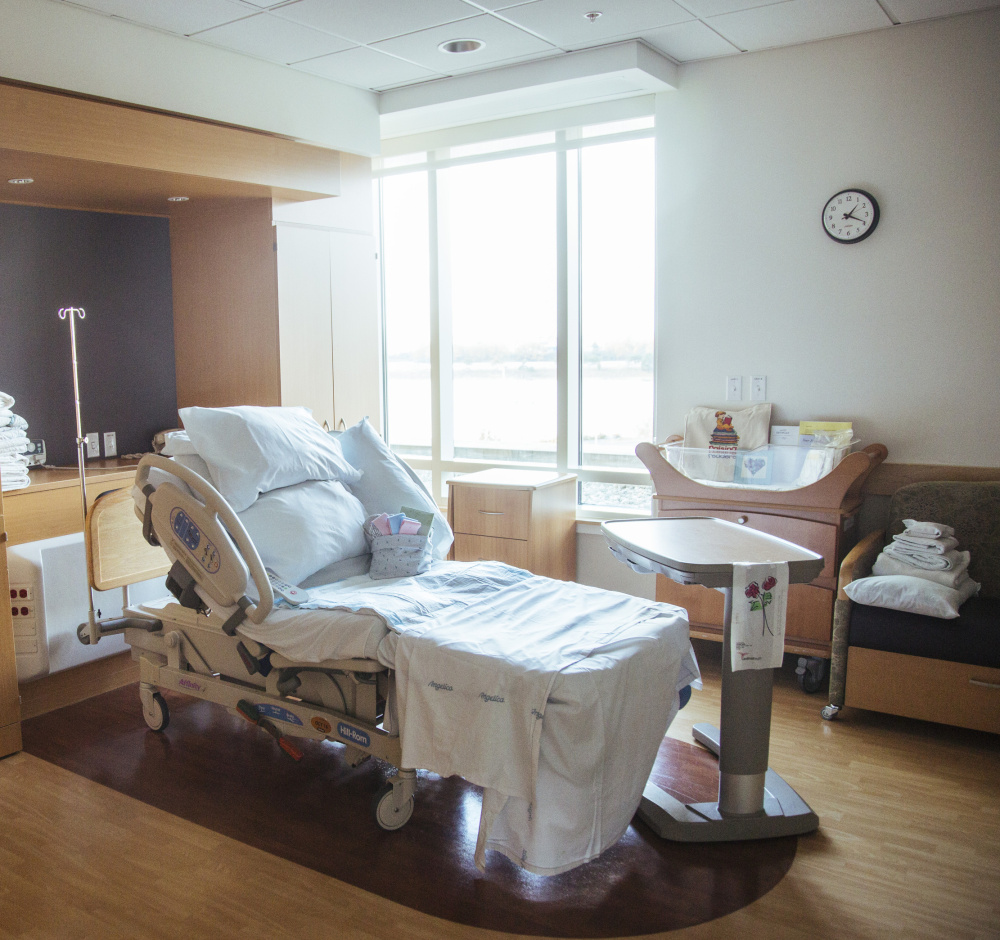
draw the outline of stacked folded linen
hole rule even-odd
[[[958,550],[958,542],[951,527],[931,522],[920,522],[906,518],[904,533],[895,536],[874,562],[872,573],[879,576],[903,575],[921,577],[956,589],[969,580],[968,569],[970,561],[970,552]]]
[[[28,463],[24,454],[29,450],[30,444],[25,432],[28,426],[27,422],[11,410],[15,402],[14,398],[0,391],[0,488],[5,491],[27,487],[30,482],[27,469]]]

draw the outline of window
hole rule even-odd
[[[635,444],[653,434],[654,230],[654,159],[652,117],[635,120],[433,150],[386,160],[377,173],[381,220],[386,421],[387,440],[443,496],[447,477],[493,465],[546,467],[578,473],[581,506],[648,512],[651,493],[647,475],[634,454]]]

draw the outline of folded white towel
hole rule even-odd
[[[936,554],[943,554],[957,548],[959,542],[954,537],[940,538],[931,538],[915,537],[904,533],[893,537],[893,541],[910,552],[917,551]]]
[[[957,566],[966,553],[952,550],[941,554],[930,552],[910,549],[895,540],[883,549],[883,553],[914,566],[928,570],[951,570]]]
[[[934,539],[951,537],[955,535],[953,527],[933,522],[923,522],[910,519],[904,519],[903,523],[905,527],[905,535],[909,536]]]
[[[8,427],[21,430],[27,430],[29,426],[27,420],[16,414],[11,414],[11,415],[8,421]],[[0,420],[0,424],[2,424],[2,420]]]
[[[970,552],[958,552],[954,553],[962,559],[949,570],[937,570],[922,568],[882,552],[878,557],[872,567],[872,574],[879,576],[888,576],[897,575],[922,577],[951,588],[956,589],[969,578],[968,571],[970,556]]]
[[[0,391],[0,409],[8,410],[15,404],[15,399],[10,395]]]

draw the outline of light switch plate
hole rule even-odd
[[[98,432],[91,432],[86,435],[86,455],[87,459],[100,457],[100,436]]]
[[[755,375],[751,377],[751,393],[750,397],[752,401],[766,401],[766,376]]]
[[[726,401],[742,401],[742,376],[729,376],[726,381]]]

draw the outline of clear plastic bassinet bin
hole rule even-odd
[[[708,485],[777,490],[792,490],[814,483],[833,470],[859,441],[852,441],[841,445],[820,443],[797,445],[779,445],[769,444],[753,450],[739,450],[690,448],[679,442],[663,445],[663,452],[668,462],[681,473],[697,482]]]

